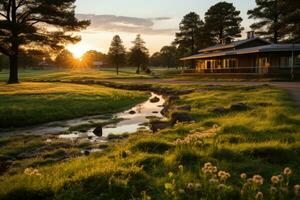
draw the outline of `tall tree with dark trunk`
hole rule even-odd
[[[141,68],[145,68],[148,63],[149,59],[149,52],[147,48],[145,47],[145,43],[143,39],[142,39],[140,35],[137,35],[136,39],[132,42],[135,45],[130,49],[129,56],[129,60],[130,64],[137,66],[137,74],[139,74]]]
[[[201,20],[199,15],[193,12],[190,13],[186,15],[185,15],[181,22],[179,26],[179,31],[180,32],[176,33],[176,38],[173,44],[178,46],[178,48],[183,49],[184,49],[185,54],[181,56],[186,56],[191,55],[197,53],[198,50],[210,44],[205,44],[207,43],[207,39],[210,40],[206,37],[203,37],[204,31],[204,22]]]
[[[282,12],[280,8],[282,5],[280,1],[282,0],[256,0],[257,7],[253,9],[248,11],[249,18],[252,19],[259,20],[253,24],[252,23],[251,28],[256,31],[256,34],[264,37],[264,38],[269,40],[275,43],[278,43],[284,36],[282,33],[283,28],[282,23]]]
[[[72,32],[81,30],[89,25],[89,21],[78,21],[75,16],[75,5],[74,7],[75,0],[0,0],[0,52],[8,56],[10,61],[10,75],[8,83],[18,83],[18,58],[20,49],[31,49],[47,51],[48,50],[56,50],[61,49],[68,43],[74,43],[79,41],[80,37],[72,35]]]
[[[282,27],[282,31],[284,36],[284,40],[286,40],[289,42],[300,42],[300,1],[294,0],[280,0],[279,7],[280,5],[280,10],[282,14],[282,21],[281,19],[280,27]]]
[[[213,6],[209,8],[209,9],[205,14],[205,29],[210,33],[213,38],[215,43],[219,42],[223,39],[229,37],[234,37],[232,38],[241,37],[241,33],[244,28],[241,25],[242,19],[240,16],[240,11],[236,10],[232,3],[223,2],[219,2]]]
[[[126,50],[121,39],[119,35],[115,35],[117,36],[114,36],[109,50],[108,55],[110,61],[116,68],[117,76],[119,73],[119,66],[125,63],[126,51]]]
[[[161,58],[162,64],[162,66],[165,66],[169,68],[174,67],[178,67],[177,50],[178,49],[174,46],[164,46],[160,51]]]

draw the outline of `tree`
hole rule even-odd
[[[149,52],[147,48],[145,47],[145,43],[139,34],[136,38],[132,43],[135,45],[130,49],[129,58],[130,65],[131,64],[137,66],[137,74],[139,74],[141,68],[146,68],[144,67],[148,64],[149,58]]]
[[[174,46],[165,46],[161,49],[160,53],[162,64],[162,66],[165,66],[169,68],[172,67],[177,67],[178,65],[177,52],[177,48]]]
[[[57,56],[55,60],[55,62],[56,66],[61,67],[67,68],[71,68],[73,67],[77,64],[77,60],[76,60],[71,52],[65,49],[61,51]]]
[[[91,51],[87,51],[81,58],[81,65],[84,67],[89,67],[93,66],[94,62],[101,61],[104,63],[107,59],[107,55],[104,54],[95,50],[89,50]]]
[[[242,18],[238,15],[240,15],[240,11],[237,11],[235,7],[234,7],[232,3],[223,2],[219,2],[213,6],[209,8],[209,9],[205,14],[205,29],[210,33],[213,38],[215,43],[219,42],[223,39],[229,37],[241,37],[241,33],[243,29],[241,26]]]
[[[253,9],[248,11],[249,18],[252,19],[258,19],[258,21],[252,24],[251,28],[256,31],[256,34],[262,36],[267,39],[275,43],[277,43],[283,38],[282,29],[283,27],[279,24],[282,24],[282,17],[281,19],[282,14],[280,10],[280,4],[279,0],[256,0],[257,7]]]
[[[89,26],[89,21],[78,21],[75,16],[75,5],[74,7],[75,0],[0,0],[0,52],[8,56],[10,61],[10,74],[8,83],[18,83],[18,57],[21,49],[56,50],[60,50],[68,43],[74,43],[79,41],[81,37],[75,36],[70,32],[78,31]]]
[[[176,33],[176,38],[173,44],[178,46],[178,48],[183,49],[184,49],[185,54],[181,56],[186,56],[194,54],[201,48],[205,47],[207,42],[206,41],[207,37],[202,37],[204,32],[204,22],[201,20],[199,15],[193,12],[192,12],[188,14],[184,16],[184,17],[180,23],[179,28],[180,32]]]
[[[160,52],[156,52],[150,57],[149,62],[151,66],[153,66],[157,67],[162,66],[161,56]]]
[[[282,28],[281,31],[284,35],[284,39],[290,42],[300,42],[300,1],[290,0],[281,0],[279,4],[280,10],[282,14],[282,19],[280,24],[278,25]]]
[[[113,38],[108,54],[109,59],[112,64],[116,67],[117,75],[119,74],[119,66],[125,63],[126,50],[121,39],[119,35],[115,35]]]

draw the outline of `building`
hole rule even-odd
[[[247,39],[232,42],[230,37],[226,39],[220,44],[199,50],[199,54],[186,57],[181,59],[182,61],[195,60],[196,66],[192,69],[187,72],[206,73],[231,73],[237,74],[237,73],[260,74],[289,74],[293,73],[300,74],[300,44],[274,44],[255,36],[252,32],[249,32]]]

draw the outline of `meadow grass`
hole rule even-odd
[[[177,105],[192,105],[193,109],[190,114],[196,119],[196,123],[179,123],[175,127],[163,130],[156,133],[142,132],[131,135],[128,139],[114,142],[105,151],[85,157],[76,158],[48,165],[35,166],[31,170],[30,164],[19,168],[16,173],[6,172],[0,178],[0,199],[165,199],[247,199],[298,199],[293,190],[293,186],[300,183],[299,155],[300,151],[300,111],[293,103],[286,92],[269,86],[195,86],[180,87],[175,85],[169,85],[170,88],[195,88],[195,92],[180,97]],[[290,175],[287,168],[281,182],[275,184],[270,181],[272,176],[280,174],[286,166],[294,170]],[[248,110],[238,111],[233,111],[229,109],[232,104],[242,102],[248,106]],[[217,107],[228,108],[228,112],[218,114],[211,111]],[[3,138],[2,149],[9,148],[10,144]],[[251,181],[240,177],[241,173],[246,173],[247,178],[251,178]],[[260,177],[255,175],[262,175],[264,180],[262,185]],[[54,155],[60,155],[62,152],[55,152]],[[2,152],[4,157],[8,152]],[[261,198],[261,191],[264,197]]]
[[[59,120],[76,118],[91,115],[95,115],[115,112],[127,109],[136,104],[147,99],[148,95],[142,92],[117,90],[101,86],[91,85],[85,85],[61,83],[34,83],[24,82],[24,83],[12,85],[0,84],[0,128],[7,128],[30,125]]]
[[[20,75],[20,81],[53,81],[60,80],[64,81],[85,80],[95,80],[112,79],[116,78],[121,79],[141,79],[158,78],[162,78],[169,77],[180,72],[175,69],[159,68],[152,68],[152,74],[146,74],[142,73],[140,74],[136,74],[136,68],[125,67],[120,69],[119,75],[117,75],[114,68],[89,69],[63,69],[41,70],[20,70],[19,77]],[[8,80],[8,71],[2,71],[0,74],[0,81],[4,82]]]

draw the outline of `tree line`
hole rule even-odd
[[[49,59],[49,52],[60,52],[53,63],[64,65],[74,65],[74,60],[70,52],[62,49],[69,43],[76,43],[81,39],[72,33],[86,28],[91,22],[84,20],[80,21],[75,16],[75,0],[32,0],[28,1],[24,0],[6,0],[0,2],[0,52],[7,57],[0,56],[0,61],[9,63],[10,74],[8,83],[18,83],[18,66],[19,62],[25,63],[36,62],[40,63]],[[137,67],[137,74],[143,70],[149,73],[148,65],[158,66],[177,67],[180,65],[179,58],[197,53],[199,50],[208,46],[217,44],[225,38],[239,38],[244,29],[241,25],[242,19],[240,16],[240,11],[236,9],[232,3],[224,2],[219,2],[208,9],[203,20],[197,13],[192,12],[184,16],[179,26],[179,30],[176,34],[175,40],[168,46],[163,47],[160,51],[155,53],[150,57],[144,42],[139,34],[133,43],[133,47],[127,53],[120,36],[114,36],[108,55],[105,55],[98,52],[87,52],[85,62],[91,62],[92,58],[96,59],[100,58],[109,60],[116,68],[119,73],[119,67],[126,63]],[[251,27],[257,35],[275,43],[284,42],[300,42],[300,0],[256,0],[256,7],[248,11],[249,18],[255,20]],[[45,25],[52,29],[44,29]]]

